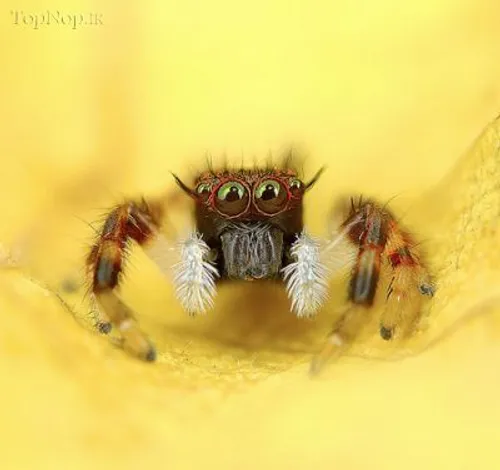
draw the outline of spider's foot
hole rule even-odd
[[[150,362],[155,361],[157,356],[156,349],[143,333],[131,322],[130,326],[126,325],[127,324],[121,326],[122,340],[123,349],[133,356],[145,361]],[[122,329],[126,326],[127,330]]]
[[[156,349],[152,346],[151,346],[149,351],[145,357],[145,360],[149,362],[153,362],[156,360],[157,356]]]
[[[112,329],[112,324],[109,322],[101,321],[97,323],[96,327],[101,334],[105,334],[106,335],[110,333]]]
[[[330,360],[335,356],[339,356],[343,350],[345,343],[344,339],[340,335],[340,334],[334,331],[328,338],[325,344],[319,354],[313,358],[310,365],[309,374],[312,377],[317,376],[321,371],[329,360]]]
[[[384,325],[381,325],[379,331],[381,338],[387,341],[391,340],[393,337],[395,328],[393,327],[388,327]]]
[[[435,293],[435,287],[431,284],[424,283],[419,286],[419,290],[422,295],[425,295],[429,297],[433,297]]]

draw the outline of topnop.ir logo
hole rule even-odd
[[[13,25],[21,27],[26,27],[37,30],[43,27],[54,26],[58,26],[67,27],[74,30],[81,27],[98,26],[102,26],[103,22],[102,13],[91,12],[81,13],[65,12],[58,10],[47,10],[43,12],[36,13],[32,12],[27,12],[20,10],[10,10]]]

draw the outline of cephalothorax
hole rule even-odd
[[[262,169],[210,170],[198,175],[192,185],[187,185],[174,175],[178,185],[193,200],[195,226],[193,231],[179,243],[179,260],[171,267],[177,296],[184,309],[190,314],[203,313],[213,305],[217,283],[231,280],[273,280],[284,283],[291,302],[291,310],[298,316],[313,316],[324,303],[328,295],[328,283],[339,267],[331,253],[342,245],[349,245],[358,255],[344,259],[352,268],[348,299],[349,307],[335,326],[322,353],[313,364],[315,369],[333,352],[341,349],[351,334],[350,319],[358,308],[371,307],[374,301],[381,267],[387,267],[392,276],[387,295],[387,304],[381,319],[380,333],[383,339],[391,339],[401,317],[416,314],[420,308],[420,297],[434,292],[428,273],[421,262],[409,233],[402,229],[387,209],[370,200],[338,206],[339,223],[324,240],[313,238],[303,229],[303,202],[305,194],[316,183],[322,169],[309,181],[303,181],[294,169],[286,165]],[[99,315],[99,329],[107,333],[113,325],[119,330],[126,350],[145,360],[155,360],[155,349],[133,319],[132,313],[115,293],[123,270],[127,244],[132,239],[147,249],[154,259],[158,242],[162,237],[162,223],[169,209],[170,199],[166,197],[153,200],[130,201],[116,207],[110,212],[88,257],[93,295]]]
[[[305,183],[298,178],[296,172],[290,169],[250,170],[206,172],[196,179],[194,189],[189,188],[177,178],[180,187],[195,201],[195,213],[196,229],[210,250],[210,258],[217,271],[219,279],[238,279],[243,280],[266,279],[277,279],[281,277],[281,270],[290,260],[290,246],[303,230],[303,196],[316,180],[319,173],[312,181]]]

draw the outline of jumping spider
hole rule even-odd
[[[334,326],[322,351],[313,363],[311,371],[315,373],[328,357],[342,349],[352,334],[351,318],[373,305],[381,269],[387,270],[390,278],[385,308],[380,318],[380,335],[385,340],[391,339],[401,320],[416,315],[420,309],[422,296],[432,296],[435,290],[411,236],[385,207],[372,200],[350,200],[350,205],[342,204],[334,211],[341,218],[338,227],[323,241],[308,236],[303,224],[303,198],[320,176],[322,169],[308,182],[303,181],[296,170],[286,164],[281,167],[232,170],[225,169],[205,171],[196,178],[193,187],[187,185],[174,175],[177,184],[193,201],[195,228],[190,235],[180,241],[180,261],[172,267],[176,294],[185,311],[192,315],[203,312],[212,306],[218,283],[227,280],[278,280],[284,284],[291,302],[291,309],[298,317],[313,316],[327,299],[329,279],[338,272],[328,254],[342,242],[358,252],[349,261],[351,272],[348,294],[348,307]],[[167,214],[169,203],[167,197],[150,200],[129,201],[114,208],[108,215],[87,259],[91,280],[91,292],[96,303],[100,332],[108,333],[115,326],[121,335],[124,349],[143,360],[152,361],[156,358],[155,349],[133,318],[132,312],[117,295],[129,241],[133,240],[142,246],[153,251],[156,243],[162,235],[162,222]]]

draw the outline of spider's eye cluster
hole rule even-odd
[[[200,182],[195,189],[199,199],[208,204],[219,213],[232,218],[240,216],[247,212],[251,205],[258,213],[268,216],[273,216],[285,210],[291,198],[301,198],[305,189],[304,182],[294,177],[287,179],[269,176],[259,180],[253,185],[245,180],[238,178],[223,181],[219,180]]]
[[[228,181],[220,186],[216,193],[215,204],[216,208],[222,213],[229,216],[236,216],[242,213],[247,209],[249,202],[249,193],[246,187],[238,181]]]
[[[278,180],[268,179],[261,182],[257,187],[254,194],[255,202],[256,206],[262,213],[270,215],[275,214],[284,209],[288,201],[288,194],[286,190]]]

